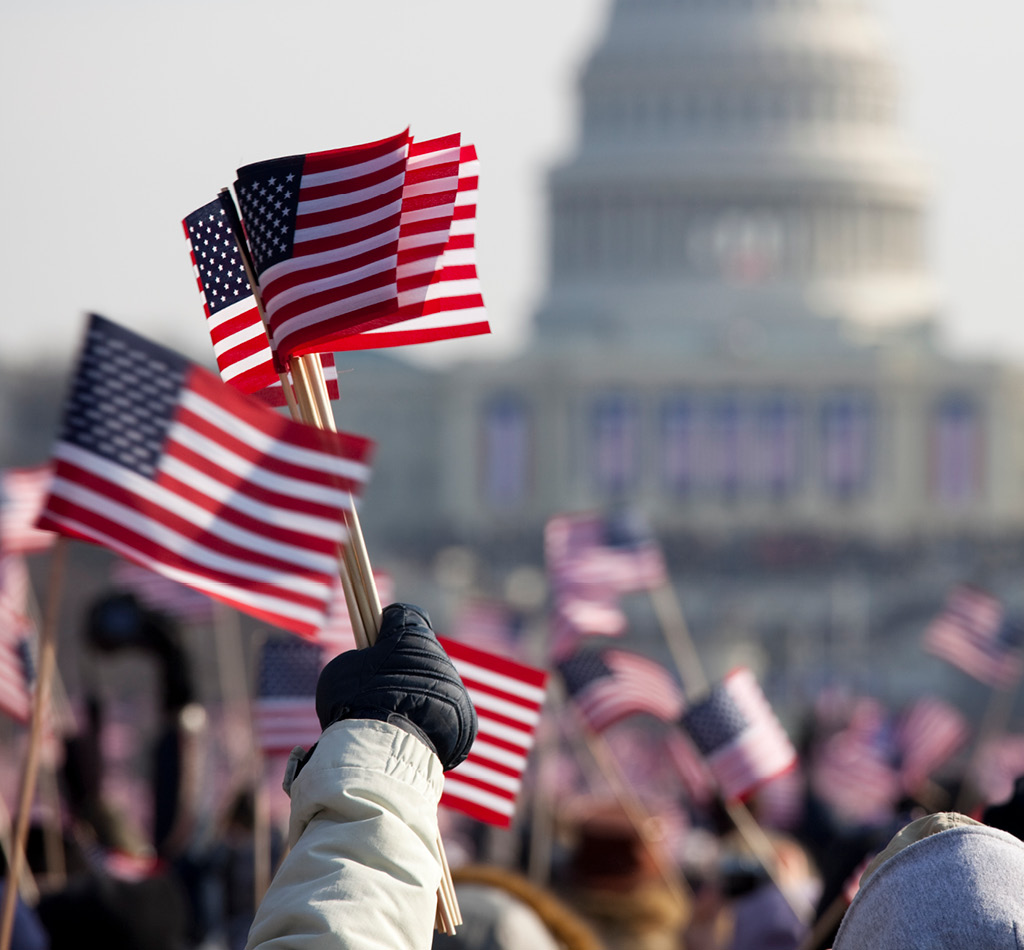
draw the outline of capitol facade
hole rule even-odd
[[[386,537],[461,541],[501,550],[519,538],[538,538],[544,521],[555,512],[627,501],[644,509],[660,534],[718,539],[800,534],[886,545],[959,534],[988,535],[1018,531],[1024,518],[1019,412],[1022,379],[1012,368],[944,356],[936,330],[940,301],[927,261],[929,192],[926,168],[900,133],[896,68],[876,17],[864,0],[616,0],[603,36],[582,69],[579,84],[581,131],[573,154],[549,178],[549,282],[526,349],[509,360],[459,366],[440,374],[383,363],[360,373],[342,407],[343,421],[382,440],[377,480],[367,501],[373,522]]]

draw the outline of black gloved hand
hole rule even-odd
[[[316,691],[316,711],[323,728],[340,719],[359,718],[385,721],[399,726],[424,741],[438,756],[445,771],[455,767],[466,758],[477,731],[476,713],[459,675],[435,636],[425,612],[411,605],[393,604],[384,609],[380,634],[375,644],[369,648],[342,653],[329,662],[320,675]]]

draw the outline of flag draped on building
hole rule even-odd
[[[597,733],[604,731],[625,717],[638,714],[648,714],[666,722],[676,721],[682,712],[684,704],[679,686],[666,669],[654,661],[640,655],[617,649],[593,650],[581,650],[557,665],[570,699],[588,728]]]
[[[254,732],[258,746],[267,755],[288,755],[295,746],[307,748],[319,740],[321,729],[315,709],[316,684],[324,664],[323,653],[318,645],[293,637],[274,636],[265,642],[260,655],[257,686],[253,708]]]
[[[792,768],[797,762],[796,751],[763,694],[752,672],[746,668],[736,668],[712,689],[706,698],[688,708],[682,717],[681,724],[703,756],[725,799],[742,799],[764,782]]]
[[[225,382],[242,392],[251,394],[272,406],[284,406],[286,401],[263,321],[245,271],[237,241],[220,200],[215,199],[187,216],[182,223],[220,375]],[[337,371],[331,354],[323,354],[322,359],[330,399],[338,399]]]
[[[1024,670],[1021,648],[1024,631],[1007,617],[1003,607],[997,598],[985,591],[965,585],[956,588],[950,593],[943,611],[927,628],[922,639],[923,648],[960,669],[974,678],[994,688],[1008,689],[1019,681]]]
[[[440,640],[464,683],[478,715],[479,730],[466,761],[446,774],[441,803],[490,824],[506,827],[510,824],[545,697],[547,677],[546,672],[441,636]]]
[[[36,527],[52,477],[52,466],[48,464],[25,468],[14,468],[0,471],[0,552],[29,554],[47,550],[53,543],[56,537],[54,533]]]
[[[81,358],[73,380],[61,433],[54,449],[55,473],[40,523],[43,528],[105,546],[128,559],[286,629],[311,637],[322,626],[337,565],[338,545],[346,541],[344,514],[368,478],[372,443],[358,436],[323,431],[290,421],[227,386],[204,369],[96,315],[90,321]]]

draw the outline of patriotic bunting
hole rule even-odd
[[[290,421],[229,388],[207,371],[103,318],[93,316],[72,386],[62,431],[55,448],[55,475],[39,526],[110,548],[122,556],[286,629],[311,637],[322,626],[337,565],[338,545],[345,541],[344,513],[367,480],[371,443],[361,437],[322,431]]]

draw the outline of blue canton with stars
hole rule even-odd
[[[603,658],[601,652],[591,651],[583,651],[558,664],[558,668],[570,696],[576,696],[591,683],[599,679],[613,676],[612,671]]]
[[[186,217],[185,222],[208,309],[211,315],[252,295],[251,287],[247,279],[237,242],[218,198]]]
[[[749,727],[749,721],[726,690],[723,684],[713,687],[709,697],[689,708],[682,717],[682,724],[699,750],[704,755],[708,755],[729,742]]]
[[[300,185],[305,156],[300,155],[257,163],[238,169],[235,185],[239,205],[258,274],[277,263],[290,259],[292,255]]]
[[[265,698],[282,697],[314,697],[322,665],[322,651],[316,644],[293,637],[269,639],[265,644],[261,655],[257,696]]]
[[[77,446],[148,478],[154,478],[165,438],[172,421],[182,384],[190,365],[184,358],[94,314],[90,320],[84,347],[66,407],[61,441]]]
[[[31,644],[26,638],[20,638],[17,643],[15,648],[22,666],[25,683],[30,686],[34,685],[36,680],[36,664]]]

